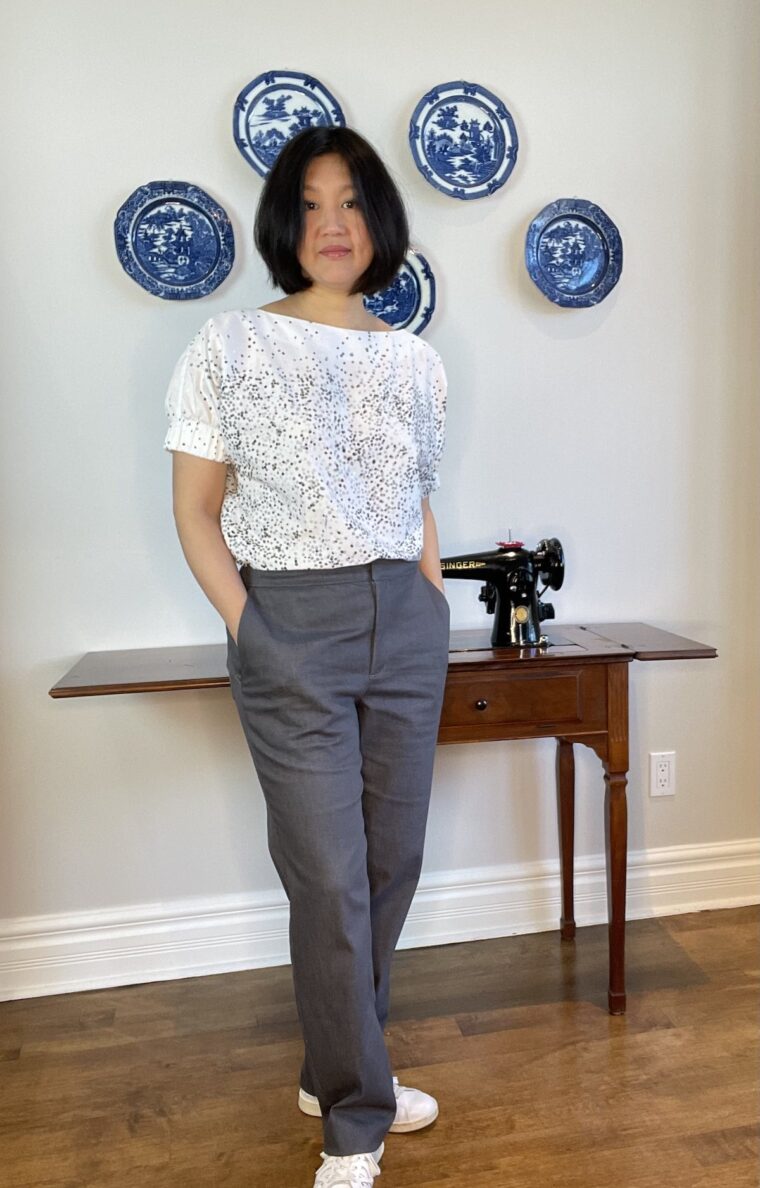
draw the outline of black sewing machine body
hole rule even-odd
[[[485,582],[478,599],[486,603],[487,614],[496,614],[490,644],[495,647],[548,646],[548,638],[540,631],[540,624],[544,619],[555,618],[552,604],[542,602],[540,596],[548,588],[559,590],[564,578],[564,557],[561,543],[557,538],[541,539],[536,550],[527,550],[521,541],[499,541],[497,550],[466,554],[440,559],[443,578],[461,578]],[[544,582],[544,590],[537,591],[538,581]]]

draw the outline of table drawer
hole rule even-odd
[[[604,726],[606,715],[606,683],[604,666],[578,666],[549,671],[544,668],[541,672],[520,671],[515,667],[478,674],[470,672],[450,672],[447,681],[440,723],[442,729],[457,727],[483,727],[489,735],[498,727],[519,728],[554,726],[572,728],[581,725],[592,727]]]

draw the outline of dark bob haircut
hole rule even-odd
[[[307,167],[313,158],[328,153],[338,153],[347,164],[374,250],[373,258],[365,272],[356,280],[350,294],[373,294],[391,285],[401,267],[409,249],[409,226],[403,200],[385,165],[369,142],[352,129],[338,126],[312,126],[301,131],[285,143],[268,175],[258,203],[254,229],[254,242],[267,267],[272,282],[289,295],[310,288],[313,281],[304,275],[297,254],[302,235],[304,206],[303,191]]]

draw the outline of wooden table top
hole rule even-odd
[[[627,660],[655,660],[712,658],[718,656],[715,648],[643,623],[642,622],[543,626],[550,643],[545,647],[518,647],[492,648],[490,643],[491,627],[453,630],[451,634],[449,665],[458,668],[502,667],[516,663],[536,663],[549,666],[567,662],[600,663]],[[88,652],[49,690],[49,696],[56,698],[223,687],[230,685],[226,664],[227,643]]]

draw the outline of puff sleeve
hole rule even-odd
[[[440,486],[439,466],[444,449],[447,393],[447,379],[443,363],[439,355],[431,349],[431,363],[428,371],[427,396],[422,423],[421,439],[418,459],[421,497],[425,497]]]
[[[209,319],[193,338],[176,363],[165,398],[165,407],[168,420],[168,429],[164,442],[164,449],[184,452],[215,461],[229,461],[219,417],[218,398],[223,372],[223,351],[221,338],[213,324],[213,319]]]

